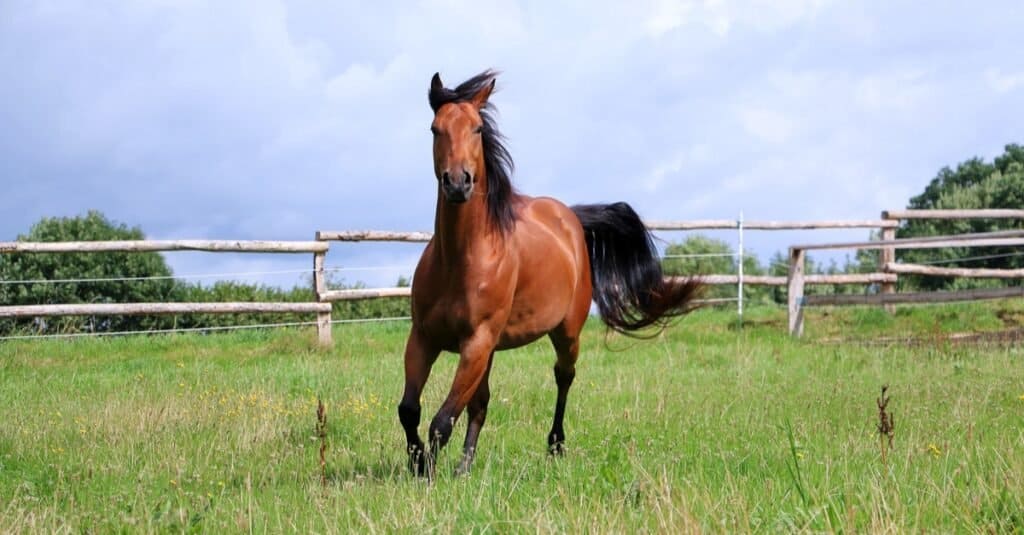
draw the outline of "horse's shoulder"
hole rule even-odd
[[[517,223],[517,241],[521,251],[532,257],[541,257],[548,259],[558,251],[563,251],[568,259],[586,254],[583,235],[583,230],[578,218],[570,208],[558,200],[548,197],[531,198],[524,204]]]

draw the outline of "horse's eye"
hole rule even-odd
[[[474,131],[475,134],[482,134],[483,129],[483,125],[479,125]]]

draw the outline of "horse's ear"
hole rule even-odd
[[[489,82],[472,97],[471,102],[478,110],[483,108],[494,89],[496,80],[493,77]]]
[[[441,105],[442,97],[446,91],[440,78],[439,73],[435,73],[432,78],[429,92],[428,93],[428,100],[432,110],[436,113]]]

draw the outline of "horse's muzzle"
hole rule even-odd
[[[450,173],[444,172],[441,178],[442,191],[447,201],[455,204],[466,202],[470,197],[473,191],[474,183],[471,175],[463,170],[461,179],[453,179]]]

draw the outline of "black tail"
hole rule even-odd
[[[576,205],[572,208],[584,228],[590,260],[594,300],[605,324],[613,330],[632,336],[638,336],[633,331],[654,325],[659,333],[672,319],[696,308],[694,300],[702,290],[702,285],[694,279],[675,279],[665,280],[651,235],[635,211],[625,202],[610,204]]]

